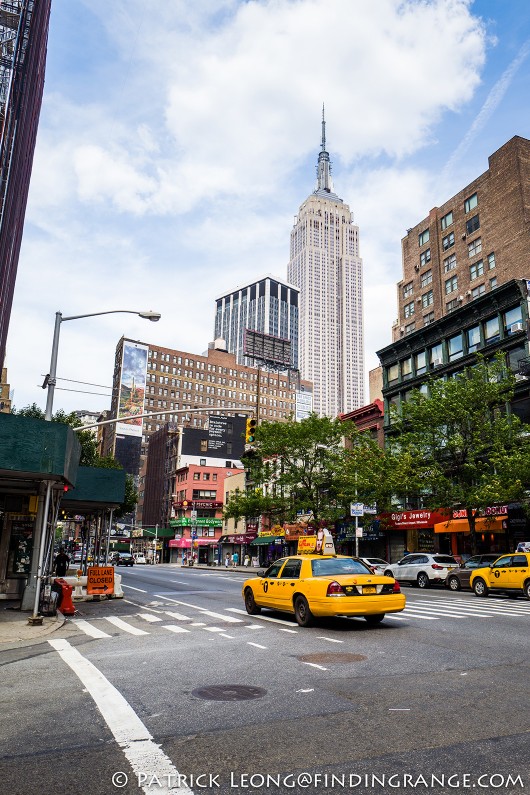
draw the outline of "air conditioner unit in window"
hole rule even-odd
[[[512,323],[510,330],[511,333],[522,331],[524,327],[522,322],[517,322],[513,324]]]
[[[443,363],[442,359],[436,358],[437,359],[433,359],[432,364],[433,367],[441,366]]]
[[[421,303],[422,299],[423,298],[419,297],[416,299],[417,303]]]
[[[464,296],[463,295],[459,295],[457,300],[461,302],[464,300]]]
[[[404,333],[405,329],[405,327],[403,326],[401,327],[400,328],[400,332],[403,333]]]
[[[466,292],[466,296],[470,296],[472,295],[472,291],[471,290],[467,290]]]
[[[462,240],[465,240],[467,238],[467,234],[465,233],[463,233],[462,236]]]
[[[414,269],[417,271],[421,270],[420,269],[420,265],[419,264],[415,264]]]

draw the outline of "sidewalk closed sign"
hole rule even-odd
[[[96,595],[110,595],[114,593],[114,567],[110,566],[111,567],[89,567],[87,570],[87,594]]]

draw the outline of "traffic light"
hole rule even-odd
[[[245,440],[247,444],[252,444],[255,440],[255,435],[257,423],[256,419],[252,417],[248,417],[246,421],[246,427]]]

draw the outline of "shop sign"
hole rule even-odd
[[[386,513],[380,515],[380,519],[386,523],[388,527],[401,530],[421,528],[432,528],[436,524],[440,522],[447,521],[447,514],[437,511],[433,511],[422,509],[414,511],[409,511]]]
[[[179,509],[185,509],[189,508],[198,509],[203,509],[222,508],[224,503],[211,500],[210,501],[200,500],[202,501],[195,500],[191,501],[185,500],[183,501],[178,501],[173,503],[173,507]]]
[[[473,515],[486,516],[508,516],[508,505],[502,506],[491,506],[487,507],[482,511],[478,512],[475,510],[473,510]],[[464,518],[462,519],[467,519],[467,511],[464,507],[463,509],[454,510],[452,513],[452,518],[455,519]]]
[[[193,520],[189,517],[180,517],[179,519],[170,521],[170,527],[187,527],[192,525],[214,527],[222,527],[223,522],[222,518],[203,517]]]

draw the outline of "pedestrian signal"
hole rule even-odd
[[[245,440],[247,444],[253,443],[255,440],[255,433],[257,424],[257,420],[254,418],[247,418],[246,423],[246,429]]]

